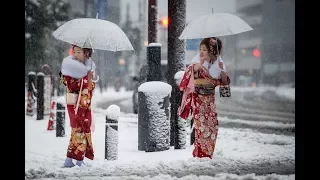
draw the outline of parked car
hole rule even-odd
[[[138,106],[139,108],[138,101],[138,87],[145,82],[147,82],[148,66],[149,65],[146,65],[142,66],[139,72],[138,76],[136,76],[132,77],[133,82],[134,80],[133,93],[132,99],[133,109],[133,113],[136,114],[138,113]],[[161,66],[162,80],[160,81],[167,82],[167,60],[161,60]]]

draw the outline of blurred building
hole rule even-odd
[[[294,54],[295,50],[295,25],[294,21],[295,17],[295,4],[294,0],[248,0],[244,1],[236,1],[237,14],[255,30],[236,35],[235,66],[234,70],[237,84],[241,83],[242,80],[249,79],[250,82],[274,85],[278,85],[288,83],[294,83],[295,79],[295,58]]]

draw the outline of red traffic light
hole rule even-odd
[[[163,26],[167,27],[169,23],[169,22],[168,18],[165,18],[161,19],[159,23]]]
[[[253,56],[258,57],[260,57],[260,50],[257,48],[256,47],[253,51]]]

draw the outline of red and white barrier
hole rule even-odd
[[[27,110],[26,115],[31,116],[35,115],[34,114],[35,106],[34,104],[35,104],[33,97],[33,93],[30,91],[29,90],[27,97]]]
[[[52,101],[50,112],[50,114],[48,124],[47,130],[55,130],[56,126],[56,119],[55,115],[56,107],[56,101]]]

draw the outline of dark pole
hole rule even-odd
[[[186,130],[185,128],[186,120],[183,119],[178,116],[176,120],[175,118],[174,125],[175,129],[174,130],[174,149],[185,149],[186,147]],[[184,71],[180,71],[176,73],[175,78],[177,86],[179,85],[182,77],[177,75],[184,73]],[[180,91],[176,93],[177,100],[177,104],[180,105],[182,99],[183,93],[184,92]]]
[[[38,73],[37,74],[37,120],[41,120],[44,119],[44,73],[40,72]]]
[[[151,43],[147,48],[147,58],[148,68],[147,81],[161,81],[162,77],[161,70],[161,44],[157,43]]]
[[[148,112],[146,112],[147,108],[147,102],[146,98],[147,98],[144,92],[140,92],[139,90],[138,95],[138,116],[138,151],[145,151],[146,149],[146,144],[148,121]]]
[[[152,43],[157,42],[157,0],[149,0],[148,7],[148,44]]]
[[[191,130],[190,141],[190,145],[194,145],[193,144],[195,140],[195,129],[193,128],[194,120],[192,117],[191,122]]]
[[[65,135],[65,105],[60,102],[57,102],[56,117],[56,137],[64,137]]]
[[[31,116],[35,115],[34,114],[34,95],[36,92],[35,86],[36,74],[35,72],[29,72],[28,75],[28,86],[27,93],[28,91],[27,97],[28,95],[27,106],[27,110],[26,115]]]
[[[168,0],[168,21],[169,19],[168,28],[168,69],[169,67],[168,74],[168,82],[172,87],[171,100],[170,98],[171,106],[170,131],[170,145],[174,147],[174,135],[177,128],[178,117],[177,112],[181,98],[180,97],[180,91],[173,76],[180,70],[184,70],[185,48],[185,41],[178,39],[185,27],[186,19],[186,0]]]

